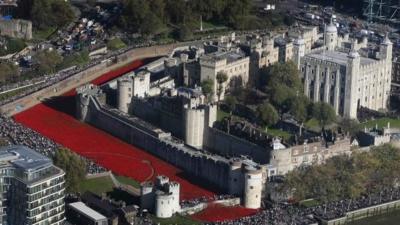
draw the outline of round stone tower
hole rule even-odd
[[[169,193],[165,193],[161,191],[156,191],[155,204],[155,214],[157,218],[168,218],[172,217],[175,212],[174,211],[174,201],[172,201],[173,195]]]
[[[202,148],[203,144],[204,133],[205,127],[205,110],[201,108],[199,109],[193,109],[186,105],[184,109],[184,138],[185,144],[199,149]]]
[[[118,98],[118,109],[123,112],[126,113],[130,112],[129,111],[129,107],[131,103],[132,97],[132,91],[133,83],[131,79],[127,78],[121,78],[117,80]]]
[[[233,195],[237,195],[239,196],[243,194],[243,188],[244,184],[242,170],[242,163],[240,159],[236,158],[233,158],[230,163],[229,184],[229,194]]]
[[[261,207],[262,189],[262,170],[251,166],[247,166],[245,169],[245,178],[243,204],[245,208],[257,209]]]

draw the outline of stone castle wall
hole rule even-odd
[[[32,22],[30,21],[17,19],[15,20],[0,20],[0,34],[5,36],[9,36],[9,37],[26,39],[28,40],[32,39]]]
[[[270,157],[270,151],[266,148],[262,148],[262,147],[243,139],[236,137],[214,128],[208,128],[206,134],[205,143],[205,147],[210,150],[216,152],[217,154],[233,156],[247,155],[251,157],[255,162],[262,164],[268,164]]]
[[[182,176],[189,175],[192,177],[195,176],[224,191],[229,191],[229,180],[230,168],[228,160],[223,158],[216,158],[210,155],[193,150],[186,146],[180,146],[170,140],[159,138],[143,130],[131,123],[122,116],[100,106],[96,99],[91,96],[88,111],[85,121],[94,126],[106,131],[116,137],[145,150],[154,155],[184,170],[188,174],[182,174]]]

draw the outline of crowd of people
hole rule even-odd
[[[207,225],[237,225],[246,224],[261,225],[265,224],[272,225],[279,225],[283,224],[288,225],[303,225],[318,224],[319,221],[324,220],[330,220],[344,217],[349,212],[397,200],[400,200],[400,188],[391,188],[373,194],[365,195],[359,198],[353,199],[348,199],[335,201],[311,207],[306,207],[296,204],[292,204],[282,203],[269,205],[266,209],[261,210],[256,214],[252,216],[244,217],[234,221],[227,221],[212,223],[207,223]]]
[[[34,131],[34,130],[27,128],[16,122],[11,118],[7,118],[0,115],[0,138],[7,142],[7,144],[12,145],[23,145],[28,147],[50,158],[54,156],[57,150],[61,148],[62,146]],[[98,165],[89,159],[85,159],[87,167],[87,173],[92,174],[101,173],[106,171],[106,169]]]

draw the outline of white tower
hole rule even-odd
[[[337,42],[338,38],[337,28],[334,24],[332,18],[331,19],[330,24],[325,27],[324,36],[324,41],[325,46],[328,51],[334,51],[337,46],[338,40]]]
[[[245,176],[244,201],[244,207],[253,209],[257,209],[261,207],[262,189],[263,189],[262,172],[260,169],[255,168],[251,166],[247,166],[245,169],[246,171]]]
[[[117,80],[118,98],[118,109],[123,112],[126,113],[128,113],[131,102],[132,96],[132,90],[133,84],[131,79],[129,78],[121,78]]]

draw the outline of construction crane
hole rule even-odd
[[[363,14],[367,19],[368,22],[389,22],[395,24],[400,24],[400,0],[364,0]]]

